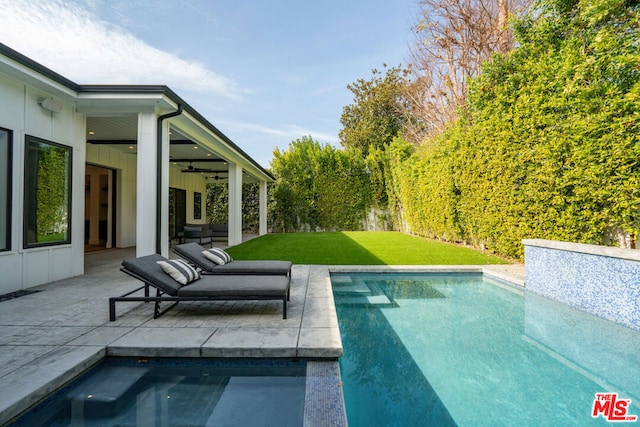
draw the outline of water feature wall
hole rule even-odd
[[[538,239],[524,239],[523,243],[525,247],[525,281],[527,290],[632,328],[640,330],[640,250],[627,249]]]

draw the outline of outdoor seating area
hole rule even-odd
[[[144,285],[117,297],[109,297],[109,304],[110,321],[116,321],[116,302],[154,302],[154,319],[159,317],[182,301],[195,301],[244,300],[282,300],[283,319],[287,319],[287,302],[290,298],[290,275],[255,275],[236,274],[208,275],[201,277],[194,270],[189,281],[185,279],[181,284],[163,269],[163,265],[168,265],[169,260],[161,255],[155,254],[142,257],[123,260],[121,271],[143,282]],[[173,303],[164,309],[160,307],[163,302]],[[149,291],[152,286],[156,291],[155,296],[151,296]],[[145,295],[136,295],[143,291]]]
[[[214,241],[226,241],[228,238],[228,226],[225,224],[186,224],[183,228],[183,232],[178,233],[179,243],[197,243],[200,245],[207,245],[211,247]]]

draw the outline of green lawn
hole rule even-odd
[[[289,260],[296,264],[341,265],[452,265],[505,264],[509,261],[473,249],[416,237],[397,232],[329,232],[325,233],[290,233],[265,235],[227,250],[235,259],[256,259]]]

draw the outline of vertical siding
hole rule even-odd
[[[72,186],[71,231],[72,243],[68,245],[55,246],[23,250],[23,187],[25,135],[31,135],[72,148],[72,172],[74,181],[84,173],[84,139],[79,139],[84,133],[84,117],[75,113],[75,106],[53,97],[58,102],[64,104],[61,113],[52,113],[41,108],[38,104],[38,100],[53,96],[7,76],[0,76],[0,126],[13,131],[13,163],[12,226],[12,242],[10,251],[0,253],[0,274],[4,278],[0,283],[0,294],[27,288],[60,279],[83,274],[82,215],[77,214],[83,210],[82,185],[74,182]]]

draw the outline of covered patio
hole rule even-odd
[[[242,189],[247,183],[256,185],[259,214],[253,232],[267,234],[267,185],[274,177],[169,87],[162,85],[80,85],[0,43],[0,149],[5,167],[0,168],[0,252],[0,269],[6,279],[0,282],[0,295],[84,274],[85,250],[134,247],[137,257],[157,253],[168,257],[171,242],[187,224],[203,226],[211,222],[207,216],[207,182],[225,183],[228,190],[228,213],[223,236],[224,244],[235,245],[242,242]]]

